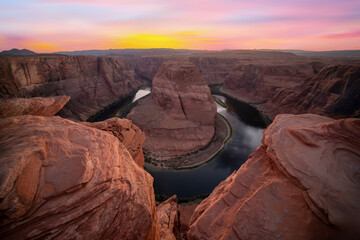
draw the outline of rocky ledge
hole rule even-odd
[[[169,60],[162,65],[154,78],[152,87],[151,96],[141,100],[137,106],[133,108],[127,117],[131,120],[144,131],[147,137],[144,143],[144,149],[150,157],[154,158],[160,161],[171,158],[194,152],[208,145],[214,136],[215,128],[216,105],[212,98],[210,90],[203,79],[201,73],[194,64],[184,60],[179,61]]]
[[[336,120],[312,114],[304,115],[278,115],[272,124],[265,130],[261,146],[252,154],[244,165],[225,180],[196,209],[192,217],[188,234],[188,239],[192,240],[197,239],[357,239],[360,235],[359,227],[360,203],[359,177],[360,161],[360,119],[348,119]]]
[[[61,110],[70,99],[70,96],[53,96],[55,97],[40,98],[42,97],[28,98],[20,98],[4,99],[0,99],[0,118],[4,118],[14,116],[28,115],[47,116],[52,116]]]
[[[159,239],[158,228],[152,177],[132,159],[131,155],[118,138],[107,132],[83,125],[58,117],[48,117],[27,115],[0,119],[0,199],[0,239]],[[131,127],[127,120],[127,126]]]

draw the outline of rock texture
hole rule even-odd
[[[314,113],[335,118],[350,117],[360,117],[360,65],[338,65],[334,66],[325,67],[315,76],[293,90],[278,89],[275,93],[273,98],[266,104],[266,108],[271,115],[274,115],[280,112],[285,113]]]
[[[0,97],[6,98],[23,97],[66,95],[70,96],[71,100],[60,113],[61,116],[84,121],[91,115],[95,113],[107,105],[127,95],[139,87],[141,84],[129,62],[120,58],[104,57],[80,56],[46,55],[48,56],[16,57],[0,58]]]
[[[251,155],[246,163],[218,186],[209,197],[202,202],[196,209],[191,221],[191,225],[188,235],[188,239],[340,239],[356,239],[360,237],[359,225],[360,203],[359,177],[360,161],[360,119],[348,119],[336,120],[312,114],[303,115],[278,115],[273,123],[265,131],[262,141],[262,145]]]
[[[89,122],[82,122],[83,125],[99,129],[110,133],[116,137],[125,147],[129,152],[134,161],[141,167],[145,166],[144,165],[144,155],[142,149],[143,142],[145,141],[145,134],[137,126],[133,124],[131,120],[125,119],[115,118],[111,118],[104,121],[91,123]]]
[[[126,149],[117,138],[103,131],[72,122],[58,117],[42,117],[28,115],[24,116],[13,117],[0,120],[0,195],[1,200],[0,207],[0,239],[158,239],[157,219],[153,187],[153,178],[135,163]]]
[[[177,199],[176,195],[172,196],[172,197],[158,205],[156,210],[158,218],[160,239],[163,240],[176,240],[179,233],[178,231],[179,227],[179,219],[178,208]]]
[[[159,159],[173,157],[182,155],[196,151],[205,146],[210,142],[214,134],[214,128],[216,112],[216,105],[211,96],[210,90],[202,78],[201,74],[194,64],[187,61],[175,61],[171,60],[164,63],[159,70],[153,81],[151,96],[141,100],[137,106],[126,117],[130,119],[146,133],[146,139],[144,144],[144,148],[150,155]]]
[[[251,103],[260,110],[263,111],[272,119],[278,114],[285,113],[291,113],[295,114],[304,113],[313,113],[335,118],[348,117],[356,117],[360,116],[360,65],[345,65],[325,66],[319,62],[314,62],[310,65],[280,66],[262,66],[254,65],[242,66],[240,65],[234,68],[225,81],[223,86],[222,91],[240,100]]]
[[[31,98],[22,98],[4,99],[0,99],[0,118],[4,118],[14,116],[26,115],[47,116],[52,116],[59,112],[70,99],[70,96],[57,96],[55,97],[51,97],[43,98],[39,97]]]

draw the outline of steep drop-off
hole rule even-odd
[[[304,115],[279,115],[269,127],[265,130],[261,146],[250,156],[246,163],[219,185],[196,209],[192,217],[188,238],[193,239],[344,239],[356,239],[360,237],[359,225],[360,203],[359,177],[360,161],[360,119],[335,120],[317,115],[306,114]]]
[[[130,62],[119,58],[105,57],[79,56],[47,55],[49,56],[16,57],[0,58],[0,97],[4,98],[65,95],[70,96],[71,100],[59,114],[64,117],[80,120],[86,120],[91,115],[95,113],[107,105],[114,102],[119,99],[126,96],[139,87],[141,83],[131,66]]]
[[[317,75],[310,79],[300,86],[291,91],[282,89],[278,89],[273,96],[265,105],[265,107],[272,116],[278,113],[314,113],[332,117],[334,118],[351,117],[360,117],[360,65],[337,65],[335,66],[324,67]]]
[[[153,178],[143,169],[137,165],[124,145],[114,136],[104,131],[89,127],[58,117],[43,117],[27,115],[7,118],[0,120],[0,172],[1,176],[0,189],[0,239],[158,239],[158,228],[153,186]]]
[[[176,61],[172,60],[164,63],[160,68],[153,81],[151,96],[141,100],[137,106],[126,117],[130,119],[146,133],[146,139],[144,143],[144,149],[148,152],[150,156],[160,159],[178,156],[193,152],[207,145],[211,140],[214,134],[214,128],[216,112],[216,105],[213,100],[209,89],[203,79],[201,74],[194,64],[186,61]]]
[[[234,68],[225,81],[221,91],[243,101],[251,103],[260,110],[263,111],[272,119],[278,114],[285,113],[291,113],[295,114],[304,113],[313,113],[336,118],[347,117],[356,117],[360,115],[360,65],[345,65],[327,66],[319,70],[320,66],[316,63],[313,63],[313,67],[304,65],[303,67],[295,66],[259,66],[255,65],[241,66]]]

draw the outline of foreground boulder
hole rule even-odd
[[[145,132],[147,137],[144,143],[144,150],[148,152],[150,156],[159,159],[179,156],[199,150],[209,144],[214,134],[214,128],[216,112],[216,105],[212,98],[210,90],[203,79],[201,73],[194,64],[183,59],[178,61],[174,60],[166,61],[160,68],[153,81],[151,96],[141,100],[137,106],[131,111],[127,117],[132,120],[137,125]]]
[[[0,120],[0,199],[0,239],[7,239],[123,239],[158,239],[157,219],[153,187],[153,178],[133,161],[130,154],[117,138],[106,132],[57,117],[40,117],[28,115],[24,116],[7,118]]]
[[[125,119],[115,118],[111,118],[104,121],[91,123],[89,122],[82,122],[83,125],[96,128],[101,130],[106,131],[114,135],[125,147],[129,152],[134,161],[141,167],[145,166],[144,165],[144,155],[142,150],[142,146],[145,139],[145,134],[137,126],[133,124],[131,120]]]
[[[49,97],[43,98],[39,97],[29,98],[22,98],[4,99],[0,99],[0,118],[4,118],[14,116],[26,115],[47,116],[52,116],[59,112],[70,99],[70,96],[55,96],[53,97]]]
[[[251,155],[246,163],[218,186],[207,199],[199,205],[192,216],[191,225],[188,235],[188,239],[356,239],[360,237],[359,225],[360,203],[359,177],[360,161],[360,119],[350,119],[336,120],[311,114],[297,116],[293,115],[279,115],[264,133],[261,146]]]

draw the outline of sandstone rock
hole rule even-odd
[[[31,98],[22,98],[4,99],[0,99],[0,118],[4,118],[14,116],[27,115],[48,116],[52,116],[61,110],[66,103],[70,100],[70,96],[58,96],[54,97],[50,97],[44,98],[39,97]]]
[[[178,235],[179,220],[177,199],[176,195],[172,196],[172,197],[158,205],[156,210],[158,218],[159,226],[160,239],[163,240],[177,240],[176,236]]]
[[[269,113],[272,115],[279,113],[314,113],[335,118],[348,117],[356,117],[360,116],[360,65],[337,65],[333,66],[325,67],[315,76],[303,84],[292,91],[277,90],[274,96],[266,105]]]
[[[70,96],[71,99],[64,109],[59,112],[61,116],[84,121],[91,115],[95,113],[107,105],[127,95],[138,88],[141,84],[129,62],[119,58],[105,57],[51,55],[47,56],[15,57],[0,58],[0,97],[6,98],[23,97],[66,95]]]
[[[251,65],[245,66],[239,65],[233,69],[225,81],[222,90],[225,93],[245,102],[254,103],[257,109],[264,112],[273,120],[277,114],[290,113],[294,114],[307,113],[313,113],[335,118],[360,116],[360,72],[360,65],[356,64],[350,65],[343,65],[327,66],[319,71],[319,62],[313,62],[308,64],[301,64],[285,66],[265,66]]]
[[[249,158],[246,163],[218,186],[209,197],[202,202],[196,209],[191,221],[191,225],[188,235],[188,239],[340,239],[354,239],[359,238],[360,234],[359,228],[360,198],[358,171],[360,167],[360,120],[356,119],[335,120],[317,115],[308,114],[299,116],[289,115],[279,115],[265,132],[263,137],[262,144]]]
[[[103,131],[93,128],[87,127],[59,117],[40,117],[27,115],[18,117],[13,117],[0,120],[0,174],[1,178],[0,187],[0,196],[2,200],[0,204],[0,239],[7,239],[154,239],[158,239],[157,220],[152,177],[135,163],[126,149],[117,138]]]
[[[173,157],[196,151],[205,146],[210,142],[214,134],[214,127],[216,112],[216,105],[212,98],[210,91],[202,78],[201,74],[194,64],[186,61],[167,61],[162,65],[153,81],[153,85],[150,97],[143,99],[126,117],[130,119],[145,132],[147,137],[144,143],[144,149],[158,159]]]
[[[119,140],[125,147],[129,152],[134,160],[140,167],[144,167],[144,155],[142,149],[143,142],[145,141],[145,135],[137,126],[133,124],[131,120],[125,119],[115,118],[111,118],[104,121],[91,123],[89,122],[82,122],[83,125],[99,129],[108,132],[112,134],[119,139]]]

